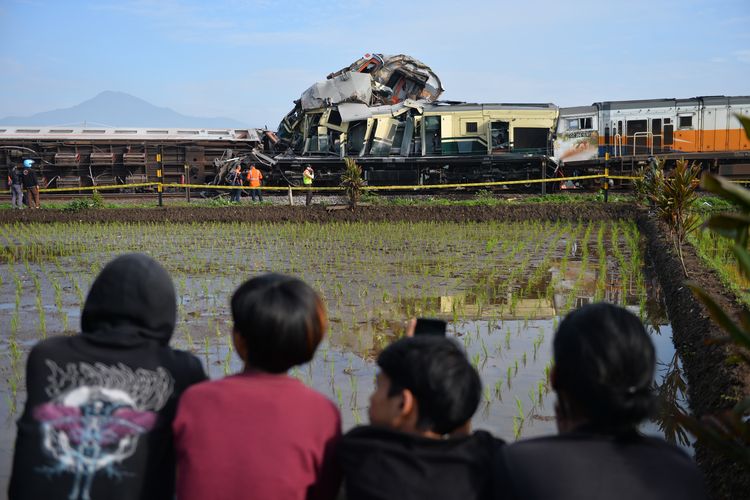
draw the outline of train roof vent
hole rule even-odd
[[[177,132],[178,134],[191,135],[198,135],[199,133],[199,131],[195,130],[178,130]]]
[[[103,129],[85,129],[81,132],[84,134],[103,134],[107,131]]]
[[[50,128],[49,133],[58,133],[62,134],[73,133],[73,130],[71,129],[51,129]]]
[[[115,130],[114,133],[117,134],[137,134],[138,131],[136,130],[131,129],[129,130],[121,129],[123,130]]]
[[[206,132],[210,135],[228,135],[229,133],[229,131],[225,130],[210,130]]]
[[[146,133],[149,134],[168,134],[168,130],[147,130]]]
[[[16,133],[39,133],[40,131],[40,129],[16,129]]]

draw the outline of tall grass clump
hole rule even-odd
[[[365,185],[365,182],[362,176],[362,169],[354,159],[346,157],[345,162],[346,166],[344,171],[341,176],[341,181],[340,185],[344,188],[349,201],[349,207],[353,210],[355,209],[361,197],[362,191]]]

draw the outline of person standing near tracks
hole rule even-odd
[[[230,185],[235,186],[242,186],[242,182],[241,165],[237,164],[232,172],[228,175]],[[232,190],[230,200],[231,202],[240,203],[241,189],[237,188]]]
[[[23,162],[22,184],[26,190],[27,196],[27,200],[29,207],[38,209],[40,208],[39,191],[38,183],[36,175],[32,168],[35,160],[27,159]]]
[[[306,199],[306,206],[310,206],[312,202],[313,192],[312,187],[314,179],[314,171],[311,165],[307,164],[303,172],[303,185],[307,188]]]
[[[16,165],[9,171],[9,185],[11,192],[11,207],[14,209],[24,209],[23,198],[23,179],[22,172],[18,165]]]
[[[255,201],[256,195],[257,195],[259,202],[263,202],[262,194],[260,188],[263,177],[261,171],[256,168],[254,164],[250,168],[247,177],[250,183],[250,193],[252,201]]]

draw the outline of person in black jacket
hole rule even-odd
[[[496,448],[503,443],[482,430],[468,435],[468,423],[478,406],[481,394],[481,382],[479,376],[455,341],[444,337],[419,336],[400,339],[387,347],[378,358],[379,371],[376,388],[370,399],[369,414],[371,425],[355,428],[342,437],[338,454],[344,477],[345,496],[348,500],[387,499],[456,499],[467,500],[485,498],[492,490],[492,461]]]
[[[32,168],[34,161],[26,158],[23,163],[22,182],[23,186],[26,190],[28,205],[29,203],[29,208],[40,208],[39,193],[38,181],[35,173]]]
[[[652,500],[670,498],[685,500],[702,500],[708,498],[702,476],[691,458],[681,450],[661,439],[643,436],[637,430],[638,424],[652,414],[655,403],[652,387],[655,367],[655,349],[641,321],[626,309],[606,303],[585,306],[568,314],[561,323],[553,341],[554,366],[550,375],[550,382],[557,395],[556,414],[559,435],[525,440],[504,447],[497,456],[497,472],[496,498],[533,500],[542,499],[559,499]]]
[[[11,205],[13,209],[24,209],[23,198],[23,180],[22,171],[18,166],[14,166],[9,173],[9,182],[11,193]]]
[[[72,336],[60,336],[41,341],[29,353],[26,373],[27,401],[18,425],[9,495],[10,499],[174,499],[175,463],[171,425],[180,395],[191,385],[206,379],[201,363],[194,355],[168,347],[176,322],[176,294],[170,277],[162,266],[148,256],[137,254],[119,256],[104,267],[90,288],[81,317],[82,334]]]

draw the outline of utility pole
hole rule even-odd
[[[161,207],[163,206],[163,180],[164,182],[163,171],[162,158],[161,147],[160,152],[156,154],[157,168],[157,172],[158,184],[157,188],[158,196],[158,206]]]

